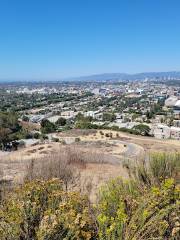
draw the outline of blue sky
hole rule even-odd
[[[73,76],[77,76],[108,72],[124,72],[131,73],[149,71],[161,71],[180,70],[180,0],[0,0],[0,79],[54,79]]]

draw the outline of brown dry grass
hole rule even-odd
[[[81,141],[97,141],[102,140],[102,131],[103,133],[103,140],[106,141],[110,140],[110,137],[106,137],[106,134],[110,135],[108,134],[112,133],[112,138],[120,139],[118,140],[128,142],[130,143],[134,143],[141,146],[147,151],[159,151],[174,152],[172,151],[178,152],[180,148],[180,141],[176,140],[172,140],[166,139],[168,140],[162,140],[154,138],[149,137],[145,137],[133,135],[126,133],[108,130],[100,130],[99,132],[98,130],[95,137],[93,134],[90,134],[86,136],[81,136]],[[122,152],[123,150],[123,145],[122,147]]]
[[[117,176],[128,177],[127,170],[122,165],[118,157],[122,156],[127,147],[125,143],[134,143],[144,148],[146,152],[155,151],[179,151],[180,147],[180,142],[169,140],[160,140],[126,134],[120,132],[104,130],[102,135],[99,130],[94,132],[90,130],[90,131],[81,132],[74,131],[74,137],[80,137],[81,141],[68,146],[57,143],[43,144],[22,149],[16,152],[13,152],[5,156],[1,156],[0,165],[4,179],[18,183],[22,183],[25,178],[43,178],[47,179],[53,177],[57,177],[65,179],[67,189],[68,188],[75,188],[85,193],[89,193],[91,201],[95,201],[98,190],[98,187],[108,180]],[[125,142],[124,144],[118,143],[112,145],[111,139],[117,139]],[[113,138],[107,137],[106,132],[109,137],[111,132]],[[67,133],[62,133],[65,138]],[[116,155],[116,160],[112,157]]]
[[[25,180],[30,180],[36,178],[45,179],[49,179],[54,177],[58,177],[64,181],[66,189],[70,189],[79,190],[84,193],[89,193],[90,201],[95,201],[99,186],[109,179],[120,175],[124,177],[128,177],[125,171],[121,165],[116,162],[113,162],[112,155],[103,152],[102,149],[96,149],[92,147],[76,145],[66,146],[68,145],[62,145],[58,143],[54,143],[52,144],[44,144],[40,146],[36,146],[26,149],[26,148],[16,152],[11,153],[11,154],[0,161],[0,165],[4,170],[4,177],[13,180],[13,182],[18,184],[23,182]]]

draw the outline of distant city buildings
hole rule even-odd
[[[179,140],[180,116],[180,86],[166,83],[172,78],[168,77],[164,78],[163,77],[153,78],[147,77],[144,79],[136,79],[132,81],[128,80],[106,81],[77,82],[59,83],[61,82],[54,83],[50,82],[45,84],[41,83],[8,86],[5,92],[5,96],[2,95],[1,99],[2,107],[9,106],[19,111],[20,115],[28,117],[29,122],[38,124],[39,126],[43,119],[47,119],[51,122],[55,124],[60,117],[70,120],[68,123],[72,124],[72,128],[78,113],[82,114],[86,117],[91,117],[93,122],[100,126],[104,124],[111,127],[116,126],[120,128],[125,128],[130,129],[139,124],[148,124],[154,137],[162,139],[170,138]],[[103,117],[104,113],[111,113],[116,117],[111,121],[104,121]]]

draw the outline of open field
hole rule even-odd
[[[121,140],[125,142],[134,143],[138,145],[142,146],[145,151],[157,151],[155,150],[162,151],[179,151],[180,149],[180,141],[172,140],[162,140],[149,137],[146,137],[138,136],[126,133],[108,130],[104,130],[102,131],[97,131],[96,134],[90,134],[85,136],[81,136],[81,140],[86,141],[92,141],[105,140],[109,139],[108,140],[111,138],[104,136],[107,134],[113,133],[112,134],[112,138],[117,138],[115,139]],[[104,135],[101,135],[100,132],[103,132]]]
[[[30,165],[33,158],[37,162],[43,159],[50,159],[52,155],[56,154],[61,155],[64,153],[69,154],[72,156],[78,155],[79,159],[83,159],[83,168],[81,164],[76,164],[71,161],[71,166],[75,167],[79,174],[78,181],[75,188],[79,189],[84,193],[89,193],[91,201],[95,201],[98,188],[105,182],[114,177],[121,176],[124,178],[128,178],[127,170],[123,166],[123,161],[127,159],[133,161],[137,161],[142,158],[145,154],[156,151],[162,151],[171,152],[180,150],[180,142],[169,140],[159,140],[152,138],[142,137],[109,130],[99,131],[90,130],[86,131],[75,130],[56,134],[56,137],[61,139],[71,137],[78,138],[81,140],[67,145],[57,142],[46,143],[21,149],[15,152],[6,153],[0,152],[0,162],[1,176],[4,180],[11,181],[18,184],[23,182],[27,174],[29,165]]]
[[[30,164],[32,159],[34,159],[37,161],[51,155],[61,153],[64,151],[70,151],[79,154],[84,159],[85,163],[84,167],[76,166],[80,174],[79,184],[79,188],[84,192],[90,191],[91,199],[95,199],[96,192],[99,186],[113,176],[114,177],[121,175],[123,177],[128,177],[124,169],[120,163],[120,158],[119,160],[116,156],[112,156],[112,154],[109,150],[111,147],[111,145],[105,146],[103,145],[100,147],[89,144],[81,144],[63,145],[59,143],[52,143],[48,144],[43,144],[22,149],[21,150],[4,155],[0,160],[0,167],[2,170],[4,180],[11,181],[15,183],[22,183],[27,174],[28,168]],[[117,147],[118,150],[118,144]]]

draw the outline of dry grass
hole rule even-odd
[[[124,169],[120,161],[122,160],[124,151],[128,148],[126,144],[117,143],[115,144],[110,140],[115,139],[131,143],[135,143],[146,149],[149,148],[148,152],[160,149],[163,151],[163,147],[167,151],[174,150],[174,149],[178,150],[180,146],[180,142],[174,141],[165,141],[157,140],[153,138],[149,138],[133,136],[118,132],[106,130],[100,133],[100,131],[92,132],[91,129],[88,133],[83,131],[78,132],[74,132],[75,137],[81,137],[81,142],[68,145],[63,145],[59,143],[47,144],[43,144],[19,150],[19,151],[10,153],[9,155],[1,157],[0,166],[6,179],[13,179],[13,182],[21,184],[26,176],[26,179],[37,178],[48,179],[54,177],[58,177],[64,180],[66,188],[73,188],[89,194],[92,201],[95,201],[97,190],[102,184],[112,178],[119,176],[126,178],[128,177],[128,169]],[[112,139],[110,137],[106,137],[105,134],[112,132]],[[139,157],[136,158],[139,162]]]
[[[162,151],[169,152],[179,152],[180,146],[180,141],[176,140],[162,140],[154,138],[138,136],[126,133],[108,130],[99,130],[96,132],[96,136],[95,136],[92,134],[85,135],[80,137],[81,139],[81,141],[91,141],[91,142],[103,140],[104,141],[108,141],[112,139],[110,138],[116,139],[118,140],[136,144],[144,148],[145,151],[148,152]],[[122,152],[124,151],[123,146],[121,146]],[[109,137],[111,134],[111,138]]]
[[[64,146],[57,143],[51,145],[47,144],[41,146],[31,147],[28,149],[23,149],[22,151],[14,152],[2,160],[0,161],[0,165],[4,170],[5,175],[13,180],[13,184],[21,184],[24,180],[41,179],[49,179],[54,177],[58,177],[64,181],[64,185],[66,189],[75,190],[81,191],[83,193],[87,193],[91,201],[91,202],[95,202],[98,191],[99,186],[100,186],[110,179],[119,176],[128,177],[127,173],[120,164],[117,164],[118,160],[110,154],[104,153],[104,148],[96,149],[87,145],[86,147],[79,145]],[[37,151],[27,156],[27,151],[36,149]],[[43,147],[42,151],[38,149]]]

